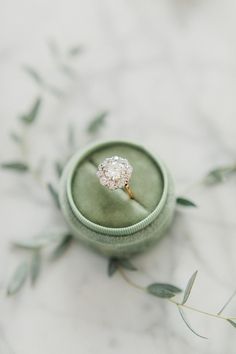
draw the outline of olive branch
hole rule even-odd
[[[41,187],[47,190],[53,201],[56,209],[60,211],[60,206],[57,187],[51,182],[45,182],[43,176],[43,165],[41,162],[36,167],[31,164],[29,153],[30,152],[29,137],[35,127],[35,124],[42,114],[42,107],[44,104],[44,99],[42,94],[38,94],[30,104],[27,111],[17,118],[18,130],[10,133],[10,137],[19,150],[20,158],[14,159],[0,163],[0,167],[4,170],[18,173],[32,179]],[[35,284],[40,274],[42,262],[42,255],[45,248],[52,248],[52,251],[47,258],[52,261],[57,259],[64,254],[71,244],[74,238],[65,227],[65,231],[59,232],[52,232],[45,235],[41,235],[25,240],[12,242],[12,246],[18,249],[27,250],[29,254],[28,260],[23,262],[18,265],[11,278],[7,287],[7,293],[9,296],[17,293],[23,286],[28,278],[33,286]],[[55,64],[56,71],[65,76],[71,80],[77,80],[76,70],[74,66],[75,60],[82,52],[82,45],[73,46],[62,51],[56,42],[51,40],[48,45],[52,58]],[[28,76],[35,84],[44,95],[51,94],[56,98],[60,98],[66,94],[65,90],[57,87],[52,83],[47,81],[39,71],[33,67],[28,65],[24,65],[23,69]],[[56,177],[60,179],[64,166],[69,158],[77,149],[77,138],[75,135],[76,128],[70,122],[67,129],[67,156],[62,160],[61,158],[51,163]],[[100,134],[101,128],[105,125],[108,114],[106,109],[95,114],[89,120],[84,132],[88,141],[96,138]]]
[[[201,335],[194,330],[186,318],[185,311],[193,311],[203,315],[212,317],[226,321],[236,328],[236,317],[227,317],[222,314],[225,309],[236,295],[236,291],[233,293],[218,313],[212,313],[204,311],[188,305],[187,303],[197,276],[197,271],[191,276],[185,288],[184,293],[179,287],[166,283],[152,283],[147,286],[143,286],[136,283],[127,275],[126,271],[133,271],[137,270],[129,259],[119,259],[114,257],[109,259],[108,270],[108,275],[111,276],[117,272],[129,285],[138,290],[161,299],[163,299],[176,306],[183,320],[189,329],[197,336],[206,339],[206,337]],[[66,229],[61,232],[52,232],[46,235],[42,235],[24,240],[12,242],[12,245],[18,249],[27,250],[29,256],[27,260],[19,264],[12,276],[7,287],[7,292],[8,296],[14,295],[21,289],[29,278],[32,286],[35,284],[40,274],[44,250],[50,248],[51,252],[48,257],[51,262],[63,256],[74,240],[73,235]],[[11,132],[10,137],[19,148],[21,158],[3,162],[0,165],[2,169],[30,176],[35,182],[48,191],[54,203],[56,209],[60,211],[60,206],[57,188],[52,182],[45,183],[41,164],[37,167],[32,166],[29,156],[29,145],[28,138],[35,123],[42,113],[42,107],[44,103],[43,95],[39,93],[29,105],[28,110],[17,118],[20,123],[19,131]],[[75,59],[81,55],[83,51],[80,45],[75,46],[62,50],[55,41],[49,41],[48,46],[57,71],[71,80],[77,80],[75,64]],[[26,65],[22,68],[44,95],[50,94],[57,98],[61,98],[65,93],[63,89],[58,87],[52,83],[47,81],[41,73],[31,66]],[[197,185],[212,185],[223,182],[236,172],[236,165],[235,162],[230,165],[222,166],[212,169]],[[76,128],[69,124],[67,131],[67,145],[68,155],[64,160],[58,159],[52,163],[55,174],[59,181],[65,164],[69,157],[77,148],[75,132]],[[88,122],[85,132],[89,140],[94,138],[98,135],[105,124],[108,112],[104,110],[94,115]],[[176,197],[176,204],[180,207],[197,207],[196,203],[183,196]]]
[[[193,329],[189,322],[186,318],[184,310],[192,311],[207,316],[219,319],[226,321],[236,328],[236,316],[234,317],[223,316],[222,314],[223,312],[233,299],[236,294],[236,290],[227,301],[221,308],[219,312],[215,313],[208,312],[186,304],[187,303],[197,276],[198,271],[194,272],[188,281],[186,286],[184,292],[178,287],[174,285],[167,283],[152,283],[147,286],[143,286],[138,284],[132,280],[130,278],[126,273],[126,271],[136,271],[137,269],[129,260],[116,258],[112,257],[114,258],[110,258],[108,265],[108,274],[111,278],[115,272],[118,272],[128,285],[138,290],[154,296],[158,298],[167,300],[170,303],[176,305],[181,317],[188,328],[197,336],[203,339],[208,339],[208,338],[200,334]],[[178,299],[178,295],[183,292],[182,298]]]

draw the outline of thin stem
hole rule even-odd
[[[146,288],[137,284],[130,279],[129,278],[121,267],[118,267],[118,270],[124,280],[131,286],[137,289],[142,291],[146,291]]]
[[[179,307],[180,307],[196,312],[212,317],[224,320],[228,320],[229,318],[216,314],[208,312],[201,310],[198,309],[188,305],[179,303],[172,299],[169,299],[169,303],[170,302],[178,306]]]
[[[170,302],[176,305],[176,306],[184,308],[191,311],[197,312],[204,315],[211,317],[217,318],[223,320],[236,320],[236,317],[226,317],[219,314],[212,313],[198,309],[194,307],[184,304],[182,304],[176,301],[172,298],[170,299],[166,299]],[[131,286],[139,290],[146,292],[146,287],[144,287],[134,282],[129,278],[121,267],[119,267],[118,270],[124,280]]]
[[[31,165],[29,159],[28,133],[29,129],[28,127],[23,127],[22,132],[21,151],[21,153],[23,158],[26,162],[29,167],[29,172],[30,172],[32,177],[40,186],[45,187],[46,187],[46,184],[45,184],[37,170],[34,170]]]

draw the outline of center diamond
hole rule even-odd
[[[121,157],[115,156],[114,156],[110,158],[106,158],[98,167],[97,175],[99,179],[101,184],[112,190],[120,188],[122,188],[127,184],[128,184],[130,178],[133,170],[132,166],[129,164],[128,160]]]

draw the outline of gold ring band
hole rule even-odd
[[[125,187],[124,188],[127,193],[128,194],[130,199],[134,199],[134,195],[129,185],[130,184],[125,184]]]

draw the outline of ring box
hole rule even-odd
[[[175,205],[174,185],[171,175],[163,163],[148,152],[144,147],[130,142],[120,141],[109,141],[90,146],[83,150],[78,152],[70,159],[63,172],[60,184],[60,202],[62,212],[73,235],[85,243],[106,256],[127,257],[135,253],[142,252],[159,240],[173,220]],[[98,165],[106,158],[116,155],[127,159],[133,168],[133,173],[129,183],[135,198],[131,199],[123,189],[112,191],[102,186],[96,174]]]

